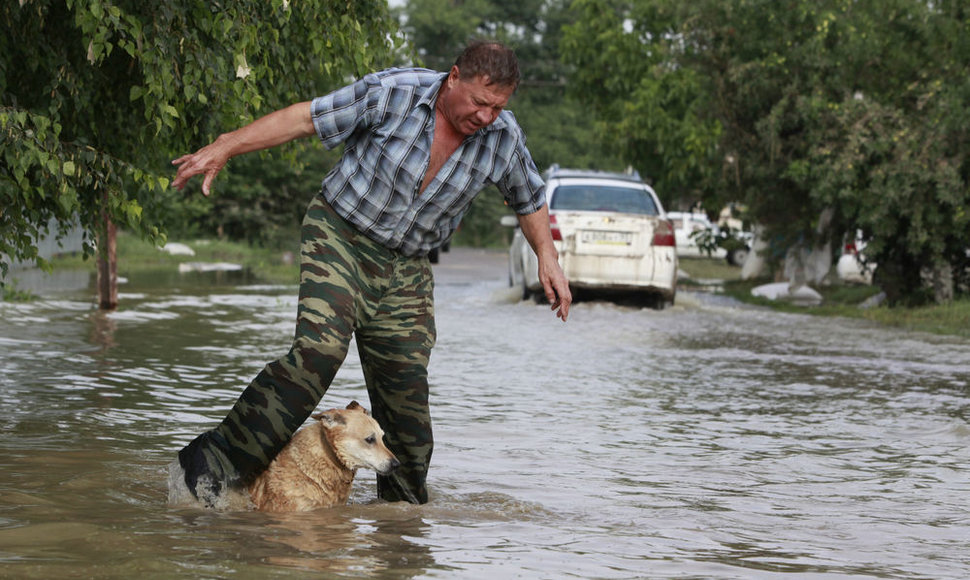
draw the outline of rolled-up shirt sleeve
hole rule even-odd
[[[311,115],[317,134],[327,149],[332,149],[343,143],[360,126],[368,122],[368,113],[372,106],[372,88],[380,85],[380,81],[372,73],[349,85],[313,100],[311,104]]]
[[[506,174],[496,184],[503,195],[509,207],[518,214],[531,214],[542,208],[545,203],[544,189],[545,184],[525,144],[525,135],[516,127],[516,136],[514,148]]]

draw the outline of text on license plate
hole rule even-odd
[[[582,241],[585,243],[611,245],[631,245],[633,236],[631,232],[606,231],[595,230],[582,231]]]

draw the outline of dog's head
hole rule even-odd
[[[386,446],[383,441],[384,433],[377,422],[354,400],[344,409],[332,409],[312,416],[321,422],[328,441],[339,459],[349,469],[369,468],[385,476],[400,466],[400,462]]]

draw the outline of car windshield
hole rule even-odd
[[[555,191],[550,208],[556,210],[612,212],[649,215],[654,216],[659,215],[659,211],[653,199],[646,190],[637,188],[618,186],[594,185],[561,185]]]

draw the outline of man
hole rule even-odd
[[[449,238],[475,195],[488,183],[495,183],[518,216],[522,230],[539,258],[540,280],[554,311],[565,322],[572,297],[551,238],[541,181],[513,115],[503,109],[519,83],[518,62],[511,50],[496,42],[480,41],[467,47],[447,74],[420,69],[393,69],[372,74],[328,95],[274,112],[236,131],[219,136],[212,144],[172,162],[179,167],[172,185],[181,190],[192,176],[203,174],[202,193],[208,195],[214,178],[231,157],[317,134],[329,149],[344,143],[343,157],[324,179],[322,190],[310,203],[302,228],[300,296],[295,340],[289,354],[267,365],[240,397],[224,421],[186,446],[171,467],[179,493],[183,481],[194,496],[210,506],[224,505],[224,491],[243,487],[263,470],[315,408],[344,359],[352,336],[356,337],[373,415],[385,432],[386,443],[403,465],[393,476],[378,476],[378,496],[390,501],[428,502],[425,479],[433,447],[428,399],[427,365],[435,338],[432,271],[426,254]]]

